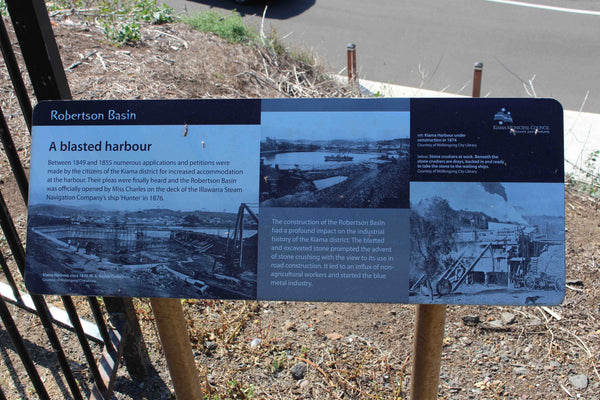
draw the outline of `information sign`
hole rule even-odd
[[[564,296],[564,187],[562,107],[552,99],[258,99],[250,100],[64,101],[41,102],[35,109],[32,139],[26,273],[27,288],[34,293],[118,296],[323,301],[475,304],[558,304]]]

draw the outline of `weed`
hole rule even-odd
[[[141,20],[154,24],[159,24],[171,22],[173,21],[173,9],[165,4],[157,5],[155,0],[137,0],[133,6],[132,12]]]
[[[212,32],[232,43],[248,42],[254,40],[258,35],[244,23],[241,17],[236,11],[228,15],[224,15],[214,11],[210,10],[203,12],[184,16],[180,19],[193,28],[203,32]]]
[[[229,382],[228,383],[228,387],[227,391],[228,399],[235,400],[250,400],[254,395],[255,387],[251,384],[246,387],[240,382],[234,380]]]
[[[572,175],[571,174],[567,175],[566,180],[568,185],[593,197],[600,197],[600,150],[597,150],[590,153],[584,162],[583,167],[579,168],[578,167],[579,173]]]
[[[275,355],[272,360],[269,366],[269,372],[273,374],[277,373],[278,372],[284,368],[287,362],[288,358],[287,353],[286,353],[282,351]]]
[[[130,22],[119,24],[115,26],[109,23],[108,22],[104,24],[104,28],[105,36],[111,41],[120,44],[133,44],[138,43],[141,39],[141,34],[140,25],[136,22],[130,21]]]
[[[47,7],[50,12],[58,12],[68,10],[75,13],[79,10],[86,9],[86,15],[90,18],[90,12],[94,12],[94,22],[103,27],[106,38],[110,41],[119,44],[137,44],[141,39],[141,23],[161,24],[174,21],[172,8],[163,4],[157,5],[156,0],[60,0],[52,2],[47,2]]]

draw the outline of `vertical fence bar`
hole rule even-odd
[[[113,345],[103,316],[101,308],[98,301],[95,297],[87,297],[88,303],[97,326],[100,334],[109,353],[117,352]]]
[[[28,180],[11,136],[2,110],[0,108],[0,139],[12,170],[14,176],[25,204],[28,202]]]
[[[72,98],[55,39],[52,30],[44,0],[5,0],[26,66],[38,101],[47,100],[68,99]]]
[[[36,368],[28,352],[22,337],[18,331],[16,326],[4,299],[0,295],[0,316],[8,334],[17,352],[40,399],[50,399],[48,394]]]
[[[97,386],[102,390],[106,390],[104,382],[97,367],[94,355],[90,347],[72,299],[68,296],[61,296],[64,306],[81,346],[93,378]]]
[[[14,89],[23,114],[23,117],[27,125],[29,131],[31,132],[32,116],[32,108],[28,94],[12,47],[6,27],[2,18],[0,18],[0,47],[4,60],[7,69]]]
[[[32,301],[49,340],[58,358],[59,364],[74,398],[78,400],[83,400],[81,391],[74,376],[53,325],[47,305],[43,297],[39,295],[31,294]],[[14,259],[23,277],[24,276],[25,260],[25,253],[17,232],[1,192],[0,193],[0,224],[10,248]]]

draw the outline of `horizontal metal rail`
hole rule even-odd
[[[36,314],[36,310],[32,298],[28,293],[20,292],[20,295],[23,300],[22,302],[17,300],[14,295],[10,286],[4,283],[0,282],[0,294],[7,302],[16,306],[28,312]],[[65,329],[72,331],[74,331],[74,328],[68,316],[67,312],[60,308],[50,305],[48,307],[50,312],[51,320],[53,323]],[[104,341],[97,326],[95,324],[80,318],[81,324],[87,338],[99,344],[103,344]]]

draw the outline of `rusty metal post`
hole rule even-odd
[[[446,305],[434,304],[422,304],[417,306],[416,315],[415,334],[413,346],[413,362],[411,386],[411,400],[438,400],[438,392],[442,347],[443,342],[446,313]]]
[[[474,68],[473,85],[472,97],[476,98],[480,97],[480,91],[481,87],[482,75],[483,64],[482,62],[478,62],[474,64]]]
[[[347,46],[347,61],[348,79],[348,83],[352,83],[356,82],[357,78],[356,65],[356,45],[350,42]]]
[[[158,328],[161,342],[174,387],[177,400],[195,400],[203,398],[201,383],[195,363],[192,348],[188,335],[186,322],[181,303],[179,299],[150,298],[151,304]]]

